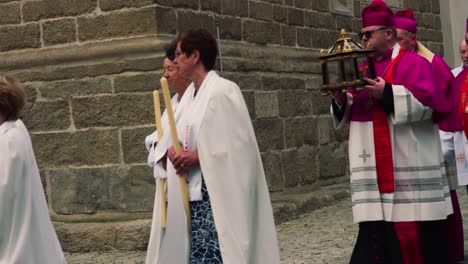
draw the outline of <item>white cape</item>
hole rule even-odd
[[[57,264],[67,263],[49,216],[47,205],[29,135],[22,120],[5,122],[0,127],[0,264],[34,264],[38,263]]]
[[[146,137],[145,144],[149,152],[148,164],[154,168],[154,175],[156,182],[156,190],[150,236],[146,258],[146,263],[150,264],[163,263],[170,263],[162,260],[168,258],[167,253],[170,253],[170,248],[178,244],[171,239],[179,237],[181,235],[170,235],[173,234],[185,234],[179,230],[175,230],[169,227],[166,228],[165,234],[162,233],[161,222],[161,195],[159,186],[161,178],[166,178],[168,174],[175,174],[168,158],[167,163],[168,171],[165,170],[160,161],[165,155],[168,149],[172,146],[171,133],[166,110],[164,111],[161,122],[163,127],[163,137],[157,140],[157,131]],[[185,109],[190,105],[193,100],[193,94],[194,88],[191,84],[186,90],[179,103],[177,94],[171,100],[173,108],[175,121],[177,124]],[[174,187],[179,185],[177,179],[169,178],[166,183],[167,200],[173,201],[172,204],[178,204],[182,206],[182,210],[184,210],[180,193],[180,189]],[[178,208],[173,206],[167,208],[167,223],[171,222],[174,223],[181,221],[181,225],[185,225],[185,219],[178,219],[173,217],[177,216],[172,212]],[[176,199],[180,200],[180,203],[176,203]],[[156,148],[152,146],[157,143]],[[161,251],[166,254],[160,254]],[[175,264],[180,262],[171,262]],[[188,241],[188,236],[185,240]]]
[[[251,264],[264,263],[273,264],[280,263],[279,252],[271,204],[262,163],[254,131],[243,96],[238,86],[234,83],[218,76],[214,71],[210,71],[199,90],[189,111],[184,111],[182,119],[191,120],[191,135],[194,135],[199,156],[201,169],[210,198],[215,223],[218,235],[223,263],[228,264]],[[185,258],[189,252],[183,252],[183,248],[172,248]],[[174,224],[168,219],[168,231]],[[184,230],[183,225],[173,229]],[[185,262],[165,262],[169,263],[187,263]],[[169,208],[172,202],[169,196]],[[176,206],[181,210],[178,201]],[[168,218],[172,214],[168,210]],[[184,244],[182,239],[180,245]]]

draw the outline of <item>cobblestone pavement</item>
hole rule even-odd
[[[328,263],[333,264],[348,263],[356,237],[357,231],[357,226],[352,222],[351,205],[350,199],[346,199],[338,204],[306,214],[297,219],[282,224],[277,227],[278,235],[280,246],[282,263],[293,264],[311,264]],[[120,264],[131,264],[144,263],[145,252],[108,252],[104,253],[67,254],[68,264],[109,264],[113,263]],[[465,190],[460,190],[459,195],[460,205],[462,209],[465,221],[465,238],[468,238],[468,199]],[[468,240],[465,240],[465,252],[468,252]],[[468,264],[468,253],[466,257],[467,261],[462,264]]]

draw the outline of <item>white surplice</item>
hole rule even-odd
[[[209,195],[218,236],[223,263],[228,264],[247,264],[266,263],[273,264],[280,263],[278,246],[271,204],[262,163],[252,124],[241,92],[238,86],[234,83],[218,76],[214,71],[210,71],[198,91],[190,108],[185,111],[178,125],[179,139],[187,151],[198,150],[201,170]],[[168,200],[168,221],[165,238],[171,237],[174,241],[172,246],[160,251],[169,251],[170,257],[165,258],[163,263],[188,263],[190,246],[187,242],[188,237],[182,231],[186,230],[184,213],[180,193],[174,193],[174,200],[169,189]],[[168,182],[178,182],[177,177],[169,173],[172,166],[168,165]],[[189,182],[198,181],[197,175],[192,178],[189,173]]]
[[[468,141],[465,136],[463,131],[448,132],[444,131],[440,131],[440,135],[443,153],[446,163],[447,172],[449,180],[456,177],[456,182],[451,184],[456,187],[468,185],[468,162],[467,158],[468,154]],[[457,188],[450,188],[454,190]]]
[[[146,263],[150,264],[163,263],[157,261],[160,256],[161,248],[166,248],[170,239],[163,239],[163,236],[161,226],[161,195],[159,186],[161,178],[167,178],[167,172],[162,163],[162,159],[165,158],[167,150],[172,146],[172,141],[170,128],[166,111],[164,111],[161,118],[161,122],[163,129],[163,137],[160,139],[157,138],[157,131],[146,137],[145,144],[149,152],[148,161],[149,166],[154,167],[154,175],[156,182],[156,189],[150,237],[148,247],[146,259]],[[180,101],[177,94],[171,99],[171,103],[174,113],[174,118],[177,125],[181,116],[185,109],[190,105],[193,100],[193,94],[194,88],[191,84],[186,90]],[[173,195],[174,191],[170,191],[168,187],[175,188],[172,179],[167,181],[166,189],[167,193],[163,195],[166,196]],[[168,165],[170,161],[167,159]],[[153,146],[157,143],[156,147]]]
[[[389,114],[388,118],[394,166],[395,192],[391,193],[380,193],[377,184],[377,180],[373,126],[372,121],[364,122],[349,121],[353,101],[351,94],[347,94],[348,101],[343,119],[338,128],[349,122],[350,127],[349,148],[350,172],[354,223],[369,221],[387,221],[392,222],[441,220],[453,213],[439,135],[438,125],[432,121],[432,110],[420,102],[403,85],[392,85],[394,104],[394,113]],[[398,55],[399,48],[393,48],[392,59]]]
[[[50,219],[45,197],[29,134],[21,119],[16,121],[7,121],[0,126],[0,264],[34,264],[38,263],[57,264],[67,263]]]

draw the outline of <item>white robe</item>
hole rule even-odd
[[[460,73],[462,72],[464,68],[463,67],[463,63],[460,67],[454,68],[452,71],[452,75],[453,73],[454,77],[457,77],[459,73]]]
[[[164,112],[161,119],[161,123],[163,128],[163,137],[160,139],[157,138],[157,131],[146,137],[145,144],[149,152],[148,161],[149,166],[154,167],[154,175],[156,182],[156,190],[151,230],[146,259],[146,263],[150,263],[153,264],[158,263],[159,253],[162,247],[166,248],[167,240],[163,240],[164,235],[161,231],[161,197],[159,185],[161,178],[167,178],[167,172],[162,163],[162,159],[166,154],[167,151],[172,145],[171,133],[166,110]],[[171,99],[171,102],[174,113],[174,118],[177,125],[184,110],[190,105],[193,100],[193,94],[194,88],[191,84],[186,90],[180,101],[177,94]],[[171,180],[171,185],[167,181],[166,192],[170,185],[173,189],[174,185]],[[168,165],[170,161],[167,159]],[[153,146],[157,143],[156,147]]]
[[[179,133],[179,140],[188,142],[188,149],[195,147],[198,151],[201,169],[209,195],[218,236],[223,263],[228,264],[249,264],[266,263],[273,264],[280,263],[279,252],[271,204],[265,176],[259,151],[252,124],[241,92],[238,86],[234,83],[218,76],[214,71],[210,71],[201,86],[189,110],[184,111],[179,128],[183,129],[188,127],[188,133]],[[180,194],[175,194],[175,202],[169,192],[168,223],[165,237],[180,241],[175,243],[178,247],[169,247],[166,251],[172,251],[172,256],[158,263],[188,263],[190,245],[186,243],[189,238],[180,230],[185,231],[185,217],[182,204],[178,198]],[[172,166],[168,166],[168,178],[169,184],[177,179],[169,174],[169,170]],[[189,146],[194,142],[196,146]],[[177,235],[181,237],[171,237]]]
[[[50,219],[37,165],[28,131],[21,120],[7,121],[0,126],[0,264],[34,264],[38,263],[57,264],[67,263]]]
[[[346,121],[350,123],[349,152],[354,223],[369,221],[387,221],[392,222],[441,220],[453,213],[439,136],[438,126],[432,120],[432,110],[421,103],[402,85],[392,85],[395,110],[388,118],[394,166],[395,188],[395,193],[380,193],[378,188],[377,181],[373,127],[372,121],[365,122],[349,122],[350,110],[353,102],[352,95],[348,94],[348,102],[343,119],[339,127],[343,126]],[[392,59],[398,55],[399,48],[393,50]]]
[[[463,131],[448,132],[440,130],[440,137],[442,146],[442,150],[446,163],[446,168],[449,181],[449,186],[451,190],[456,190],[458,187],[468,185],[468,141],[465,136]]]

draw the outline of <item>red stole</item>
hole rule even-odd
[[[459,109],[460,113],[462,126],[466,137],[468,138],[468,72],[461,72],[466,75],[463,77],[461,91],[461,100]]]
[[[394,171],[391,140],[387,115],[382,106],[375,103],[373,105],[373,128],[376,164],[377,178],[378,185],[380,193],[393,193],[395,188],[394,183]],[[394,80],[393,75],[394,69],[397,63],[406,50],[401,47],[399,54],[391,61],[383,78],[388,83],[393,84]]]

